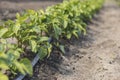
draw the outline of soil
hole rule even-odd
[[[81,40],[71,39],[71,41],[65,45],[68,47],[64,56],[59,57],[60,53],[57,51],[52,52],[56,54],[52,55],[51,56],[51,57],[43,61],[39,61],[35,67],[34,70],[34,75],[31,77],[27,77],[23,80],[120,80],[120,8],[114,1],[110,0],[106,0],[104,5],[102,9],[96,14],[91,22],[91,23],[88,24],[88,31],[87,29],[88,34],[80,39]],[[47,1],[43,2],[45,1],[38,2],[40,1],[31,2],[33,1],[27,2],[29,1],[15,2],[10,2],[7,0],[3,1],[1,0],[0,3],[0,15],[2,15],[0,19],[5,20],[3,19],[8,19],[12,17],[12,18],[15,16],[13,12],[16,10],[15,13],[25,9],[33,8],[34,9],[39,9],[38,5],[40,6],[43,5],[46,7],[46,5],[50,5],[58,3],[58,2]],[[6,14],[8,16],[5,16],[2,14]],[[32,6],[33,4],[31,3],[34,3],[34,7]],[[39,5],[40,2],[41,5]],[[45,5],[43,4],[44,2],[45,4]],[[13,17],[11,15],[13,14]],[[5,12],[8,11],[10,12]]]
[[[28,9],[34,9],[35,10],[44,9],[49,6],[62,2],[64,0],[33,0],[35,1],[31,0],[0,0],[0,20],[1,20],[15,19],[15,16],[17,12],[22,12]]]
[[[69,58],[67,64],[68,62],[69,66],[65,66],[68,68],[64,68],[70,72],[64,71],[64,73],[62,74],[56,74],[57,80],[120,80],[120,8],[115,2],[110,0],[106,0],[106,1],[103,7],[99,13],[100,14],[95,15],[95,17],[92,22],[93,23],[88,25],[89,30],[88,31],[88,35],[86,36],[87,40],[88,41],[82,41],[83,44],[87,46],[82,47],[80,42],[78,41],[74,41],[72,46],[71,44],[70,46],[70,51],[67,53],[75,55]]]

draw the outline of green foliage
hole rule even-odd
[[[1,73],[0,74],[0,80],[9,80],[7,76]]]
[[[23,52],[23,50],[22,49],[17,47],[17,45],[13,44],[9,44],[6,40],[2,39],[1,38],[0,45],[0,65],[1,63],[0,68],[1,72],[3,69],[4,71],[8,70],[12,69],[10,70],[16,71],[17,70],[23,74],[24,74],[28,73],[32,75],[32,68],[31,64],[29,60],[25,58],[20,59],[20,54],[24,53]]]
[[[79,35],[83,34],[84,36],[86,33],[86,22],[90,20],[95,13],[97,11],[102,7],[103,1],[104,0],[65,0],[64,2],[47,8],[46,11],[41,10],[37,11],[32,10],[28,10],[24,13],[20,15],[19,13],[16,14],[16,18],[14,21],[10,20],[6,21],[3,25],[0,26],[0,80],[8,80],[8,77],[1,71],[11,70],[11,72],[17,73],[17,71],[18,71],[23,74],[29,73],[28,74],[32,75],[33,69],[32,71],[32,66],[30,62],[31,61],[26,58],[21,58],[21,54],[25,53],[26,49],[28,49],[35,53],[38,53],[41,60],[45,58],[45,57],[49,57],[52,50],[52,46],[56,46],[62,53],[65,53],[64,45],[61,45],[60,41],[63,37],[69,39],[71,39],[72,36],[74,36],[79,39]],[[6,40],[10,38],[10,39],[14,39],[17,41],[14,43],[10,43],[10,42]],[[51,38],[52,38],[54,42],[49,43],[48,41],[50,37]]]

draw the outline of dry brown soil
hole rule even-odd
[[[73,45],[70,46],[70,50],[69,54],[76,54],[69,59],[68,58],[68,62],[70,66],[67,68],[73,73],[61,74],[55,75],[57,76],[57,80],[120,80],[120,7],[117,6],[114,1],[107,0],[105,3],[102,10],[101,10],[99,14],[95,15],[95,19],[93,19],[92,24],[89,24],[88,27],[89,28],[87,37],[88,39],[87,41],[83,41],[84,44],[86,44],[88,45],[81,48],[81,45],[79,41],[75,41]],[[75,56],[78,56],[78,58],[76,57]]]
[[[37,64],[34,70],[34,75],[31,77],[27,77],[23,80],[120,80],[120,8],[115,2],[110,0],[106,0],[106,1],[103,7],[94,17],[90,24],[88,24],[88,33],[86,36],[79,40],[71,40],[69,45],[69,49],[66,53],[64,57],[63,56],[60,62],[58,58],[59,57],[54,57],[54,59],[48,59],[51,61],[45,61],[41,62],[41,61]],[[0,19],[4,19],[5,20],[10,18],[14,18],[16,12],[18,12],[25,9],[34,9],[45,8],[47,4],[48,6],[54,4],[59,3],[56,1],[36,1],[34,2],[30,1],[23,2],[25,1],[19,2],[15,2],[15,0],[12,0],[10,3],[9,0],[1,0],[0,3]]]

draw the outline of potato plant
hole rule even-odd
[[[0,26],[0,80],[8,80],[8,75],[6,75],[7,70],[8,71],[12,71],[10,72],[16,75],[19,72],[23,74],[28,74],[32,75],[33,70],[29,59],[27,58],[21,58],[22,53],[23,54],[27,54],[25,50],[29,50],[34,53],[39,53],[39,56],[41,60],[45,58],[46,56],[49,57],[53,46],[57,47],[62,53],[65,53],[64,46],[65,45],[61,45],[60,41],[62,38],[71,39],[72,36],[74,36],[79,39],[79,35],[84,34],[85,36],[86,32],[86,22],[90,20],[95,13],[97,11],[101,8],[104,1],[105,0],[64,0],[63,3],[58,4],[47,8],[45,11],[41,10],[36,11],[32,10],[28,10],[22,14],[20,15],[18,12],[16,15],[16,19],[14,20],[9,20],[3,23],[5,24],[1,25]],[[8,39],[14,39],[17,41],[13,43],[9,43]],[[53,42],[48,43],[49,38],[53,38]]]

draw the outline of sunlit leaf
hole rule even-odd
[[[72,35],[70,32],[68,35],[67,33],[67,39],[70,39]]]
[[[30,40],[30,45],[33,52],[36,52],[37,50],[37,44],[35,40]]]
[[[33,72],[32,65],[30,61],[31,60],[29,60],[26,58],[20,60],[21,65],[25,71],[27,73],[31,75],[32,77]]]
[[[18,70],[20,72],[24,75],[26,74],[25,70],[24,69],[21,64],[22,63],[17,62],[19,61],[15,61],[13,62],[15,66]]]
[[[9,30],[7,28],[4,28],[0,29],[0,37],[1,37]]]
[[[14,33],[17,34],[17,33],[20,28],[20,23],[18,22],[16,22],[15,26],[13,28]]]
[[[8,77],[9,76],[3,75],[5,74],[0,73],[0,80],[9,80]]]
[[[49,41],[48,40],[50,39],[47,37],[40,37],[39,42]]]

